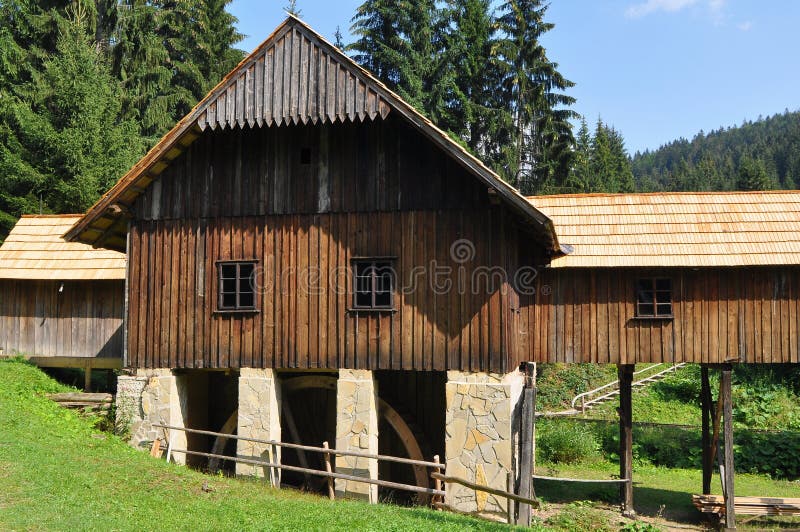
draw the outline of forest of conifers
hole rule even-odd
[[[736,127],[698,134],[691,141],[680,139],[651,152],[628,155],[622,133],[600,120],[590,125],[572,110],[571,83],[539,38],[554,27],[547,20],[547,3],[539,0],[421,0],[417,2],[366,0],[347,21],[353,41],[345,44],[338,30],[334,42],[525,194],[789,188],[800,186],[800,114],[787,112]],[[225,10],[230,0],[0,0],[0,243],[21,213],[83,212],[244,57],[235,18]],[[296,1],[286,7],[297,12]]]

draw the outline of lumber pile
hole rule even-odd
[[[734,497],[734,510],[736,514],[762,516],[800,516],[800,498],[753,497]],[[692,495],[694,506],[703,513],[721,516],[725,514],[725,502],[723,496],[715,495]]]
[[[69,392],[71,393],[63,393],[49,394],[48,398],[56,402],[61,406],[68,408],[72,408],[95,411],[102,410],[108,410],[112,403],[113,398],[111,394],[103,393]]]

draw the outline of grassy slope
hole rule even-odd
[[[333,503],[325,499],[288,490],[272,490],[262,482],[210,477],[154,459],[127,446],[117,438],[95,431],[88,421],[42,397],[42,393],[65,390],[34,367],[18,362],[0,361],[0,529],[107,529],[120,530],[165,529],[217,530],[226,529],[304,529],[459,530],[473,528],[489,529],[505,527],[442,512],[340,501]],[[206,493],[201,488],[205,479],[214,492]]]

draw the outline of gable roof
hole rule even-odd
[[[66,233],[65,238],[114,249],[124,250],[130,206],[147,186],[207,128],[244,127],[305,123],[359,121],[384,117],[390,112],[398,113],[498,195],[531,229],[552,254],[561,253],[551,221],[501,178],[373,76],[297,18],[289,16],[271,35],[232,71],[137,163]]]
[[[761,192],[617,194],[562,195],[530,197],[529,202],[552,219],[561,241],[572,248],[571,254],[553,259],[551,267],[715,267],[781,265],[800,265],[800,191],[769,191]]]
[[[0,248],[0,279],[53,280],[125,280],[125,255],[115,251],[96,249],[83,243],[67,242],[62,238],[63,234],[80,219],[81,215],[24,215],[15,225]]]

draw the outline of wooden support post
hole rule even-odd
[[[736,527],[735,523],[734,474],[733,425],[731,385],[732,381],[731,374],[731,368],[728,364],[722,371],[720,382],[720,392],[722,400],[723,414],[724,438],[724,494],[726,510],[725,519],[725,528],[733,531]]]
[[[519,458],[519,489],[517,494],[526,498],[533,498],[533,434],[535,399],[535,390],[533,382],[535,371],[535,363],[529,362],[524,364],[525,374],[525,385],[522,396],[520,437],[519,442],[520,447]],[[531,522],[531,506],[521,502],[518,506],[516,525],[528,527]]]
[[[707,366],[701,366],[701,396],[702,438],[701,442],[702,450],[702,494],[711,494],[711,484],[713,469],[713,454],[710,430],[712,421],[712,401],[709,377],[709,370]]]
[[[330,501],[335,499],[335,495],[334,478],[329,476],[327,480],[328,493]],[[331,453],[324,453],[324,457],[326,472],[332,473],[331,457]],[[329,445],[326,440],[323,444],[323,448],[328,451]]]
[[[90,365],[85,366],[84,385],[84,392],[92,392],[91,385],[92,369]]]
[[[442,481],[436,477],[434,480],[434,489],[441,491],[442,489]],[[444,502],[441,497],[441,496],[437,495],[432,497],[431,502],[435,505],[440,502]],[[435,464],[440,464],[440,459],[439,455],[434,455],[433,460]],[[436,467],[434,472],[438,473],[442,471]]]
[[[634,364],[622,364],[617,367],[620,392],[619,414],[620,432],[620,450],[619,454],[620,468],[620,478],[629,481],[620,485],[623,515],[633,517],[635,513],[633,502],[632,463],[632,387]]]
[[[510,498],[506,498],[506,502],[507,522],[510,525],[514,523],[514,501]],[[512,493],[514,489],[514,475],[510,470],[507,474],[507,492]]]

